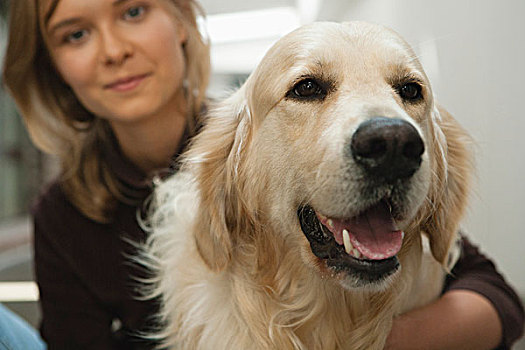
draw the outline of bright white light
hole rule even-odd
[[[296,28],[300,25],[300,19],[296,8],[292,7],[280,7],[254,11],[250,11],[210,15],[204,23],[201,18],[200,25],[206,28],[205,31],[208,35],[212,45],[231,43],[278,37],[280,37]]]
[[[321,7],[321,0],[296,0],[296,4],[302,25],[316,21],[318,18]]]
[[[286,34],[299,27],[301,23],[299,13],[295,7],[279,7],[260,10],[218,14],[208,16],[205,21],[201,17],[199,24],[201,31],[211,42],[211,57],[213,73],[249,73],[261,59],[266,51],[273,43]]]
[[[0,302],[19,302],[38,301],[39,297],[39,293],[38,288],[35,282],[0,282]]]

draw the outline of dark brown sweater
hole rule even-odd
[[[59,184],[55,183],[48,188],[34,207],[34,232],[36,276],[39,287],[43,317],[41,325],[41,333],[50,350],[59,349],[147,349],[152,347],[133,334],[145,330],[153,324],[151,319],[157,308],[155,301],[140,301],[136,300],[136,283],[129,277],[143,274],[137,267],[130,264],[126,254],[133,254],[132,246],[124,239],[140,242],[146,238],[136,221],[137,207],[120,203],[115,214],[118,220],[110,224],[100,224],[85,217],[66,198]],[[509,349],[511,344],[522,334],[524,321],[523,308],[516,294],[496,270],[493,263],[465,239],[462,257],[453,271],[455,278],[449,277],[444,291],[455,289],[467,289],[475,291],[487,297],[497,309],[503,325],[504,337],[501,349]],[[116,150],[109,150],[110,163],[119,179],[135,190],[139,197],[146,198],[151,190],[141,173]]]
[[[137,334],[141,331],[147,331],[154,322],[151,318],[157,309],[155,301],[138,301],[137,283],[131,276],[144,276],[143,271],[131,263],[129,257],[135,253],[132,242],[144,242],[145,236],[136,219],[138,206],[119,203],[115,213],[115,221],[108,224],[98,223],[81,214],[66,197],[58,181],[49,187],[33,207],[34,227],[35,268],[43,317],[40,328],[43,339],[47,342],[49,349],[148,349],[153,347]],[[137,202],[142,202],[152,190],[144,180],[144,175],[114,149],[108,152],[109,160],[119,179],[132,189]]]

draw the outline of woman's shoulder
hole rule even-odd
[[[65,193],[61,185],[60,181],[56,180],[46,186],[33,204],[31,211],[35,228],[35,234],[40,234],[53,231],[55,236],[59,232],[71,232],[74,227],[90,226],[95,223],[84,215],[74,206]]]
[[[44,215],[46,216],[50,214],[56,213],[56,215],[62,215],[64,211],[67,211],[71,205],[61,186],[60,181],[54,179],[54,181],[45,186],[33,204],[31,210],[32,215],[36,218]]]

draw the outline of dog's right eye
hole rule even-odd
[[[327,91],[323,86],[313,79],[309,78],[301,81],[294,85],[292,89],[288,92],[286,96],[297,99],[303,100],[324,99],[327,93]]]
[[[422,88],[420,84],[415,82],[409,82],[399,87],[399,93],[402,98],[408,101],[414,102],[419,100],[422,99]]]

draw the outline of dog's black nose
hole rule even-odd
[[[421,157],[424,152],[424,143],[415,127],[404,120],[381,117],[377,117],[361,123],[353,136],[351,142],[351,149],[352,155],[356,162],[364,168],[369,175],[391,182],[412,176],[419,167],[422,159]]]

